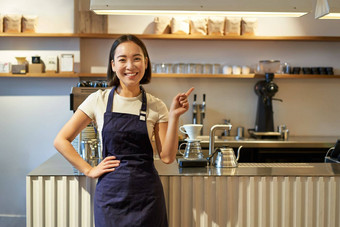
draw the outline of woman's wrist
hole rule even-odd
[[[181,115],[177,115],[172,111],[170,111],[168,116],[169,118],[169,122],[170,120],[174,121],[178,121],[180,116]]]
[[[89,175],[93,167],[89,165],[82,170],[84,171],[81,171],[84,175],[90,177]]]

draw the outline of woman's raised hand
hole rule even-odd
[[[173,114],[178,117],[186,112],[189,108],[188,96],[191,94],[194,89],[193,87],[188,90],[188,91],[184,93],[180,93],[175,96],[172,102],[170,109],[170,114]]]

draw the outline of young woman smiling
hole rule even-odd
[[[149,83],[151,78],[151,67],[149,55],[143,42],[134,35],[124,35],[115,40],[110,51],[109,63],[107,77],[112,89],[100,90],[92,94],[80,105],[78,109],[57,135],[54,143],[57,150],[73,165],[87,176],[98,179],[94,200],[95,226],[137,226],[164,227],[168,226],[162,184],[153,163],[153,150],[150,139],[154,136],[159,157],[165,163],[172,163],[176,157],[178,142],[178,125],[179,117],[187,111],[189,107],[187,98],[194,89],[190,88],[187,92],[178,94],[173,99],[169,111],[164,103],[159,99],[146,92],[141,85]],[[92,121],[96,121],[102,145],[102,152],[103,160],[94,168],[81,158],[71,144],[72,140]]]

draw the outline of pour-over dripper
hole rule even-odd
[[[188,136],[188,139],[194,140],[197,139],[200,134],[200,132],[203,126],[202,124],[186,124],[182,126],[181,125],[179,129],[180,131]]]

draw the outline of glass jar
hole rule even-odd
[[[203,69],[203,74],[212,74],[212,64],[204,64]]]
[[[174,69],[175,69],[175,73],[182,74],[188,73],[187,72],[187,64],[181,63],[177,63],[179,64],[175,64]]]
[[[219,64],[213,64],[212,69],[212,74],[220,74],[221,72],[220,71],[221,65]]]
[[[166,64],[165,65],[165,72],[168,73],[173,73],[173,65],[168,63]]]
[[[196,64],[191,63],[189,64],[188,65],[188,73],[191,74],[195,74],[196,72],[195,73],[196,69]]]
[[[198,74],[202,74],[203,72],[203,65],[201,64],[195,64],[195,69],[194,73]]]

